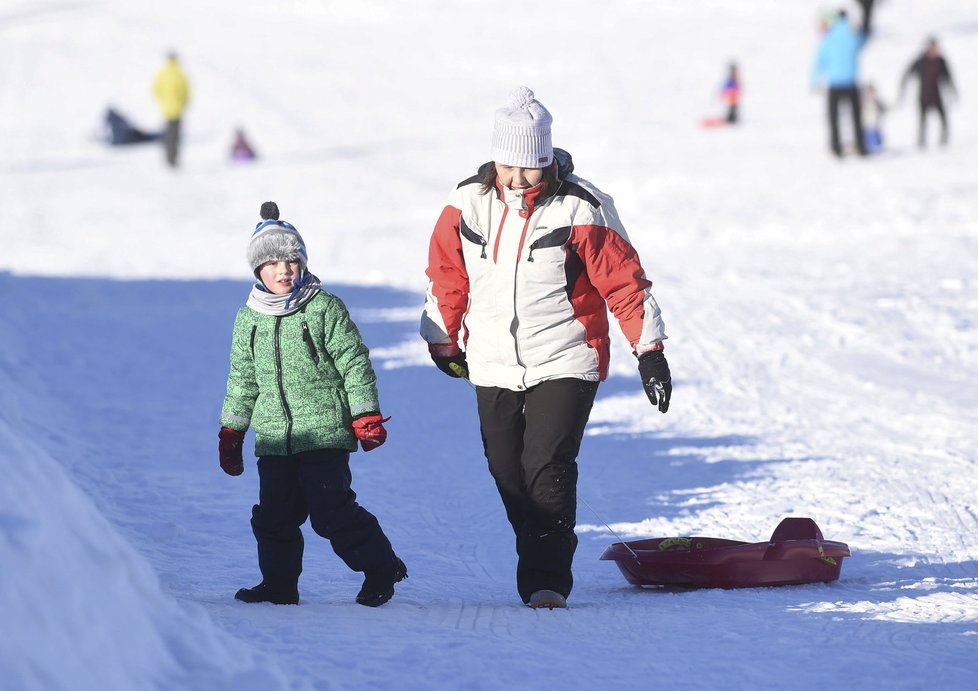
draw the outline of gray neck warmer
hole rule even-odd
[[[260,281],[255,283],[247,300],[246,305],[257,312],[273,316],[283,316],[291,314],[299,310],[319,293],[322,287],[319,279],[314,275],[307,272],[297,284],[294,290],[288,294],[274,294],[269,292]]]

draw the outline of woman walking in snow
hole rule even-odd
[[[575,548],[577,456],[599,382],[607,377],[610,353],[608,309],[615,315],[638,358],[638,367],[648,397],[664,414],[672,397],[669,368],[663,353],[664,327],[649,281],[620,222],[611,198],[573,173],[571,156],[551,144],[551,115],[528,88],[522,86],[511,94],[511,103],[496,111],[491,160],[453,191],[434,229],[429,249],[428,290],[420,328],[434,362],[447,376],[468,378],[475,385],[485,455],[516,538],[518,593],[530,607],[564,607],[573,585],[571,566]]]
[[[257,542],[261,584],[239,590],[234,598],[249,603],[297,604],[304,543],[300,526],[309,518],[314,532],[329,540],[335,553],[353,570],[366,574],[356,601],[365,606],[381,606],[394,595],[394,584],[407,577],[407,569],[394,552],[375,516],[358,504],[352,488],[349,455],[359,444],[367,452],[386,442],[374,372],[366,346],[341,300],[323,289],[318,278],[308,271],[306,247],[295,227],[279,219],[278,206],[266,201],[248,248],[247,259],[258,281],[235,319],[226,396],[222,410],[219,448],[221,469],[233,477],[243,472],[242,442],[249,426],[254,426],[260,483],[259,503],[253,507],[251,523]]]

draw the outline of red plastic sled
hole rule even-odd
[[[611,544],[599,559],[615,561],[628,582],[634,585],[672,585],[694,587],[738,588],[798,584],[833,581],[839,578],[843,558],[850,556],[849,546],[844,543],[824,540],[821,531],[811,518],[791,517],[782,520],[768,542],[754,543],[707,537],[658,538]]]
[[[700,122],[701,127],[711,129],[726,126],[728,123],[727,119],[723,117],[703,117]]]

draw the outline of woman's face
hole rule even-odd
[[[544,168],[526,168],[507,166],[495,162],[495,167],[498,180],[504,186],[510,189],[528,189],[537,185],[543,180]]]
[[[301,264],[297,261],[288,262],[284,261],[271,261],[262,265],[259,271],[259,276],[262,282],[271,293],[279,295],[292,293],[295,281],[299,278],[301,270]]]

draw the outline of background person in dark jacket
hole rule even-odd
[[[956,97],[957,93],[946,60],[941,54],[936,38],[929,38],[923,53],[912,62],[902,77],[900,85],[900,99],[902,100],[908,80],[915,77],[919,79],[919,118],[918,145],[923,148],[926,144],[926,119],[928,111],[932,109],[937,111],[941,122],[941,145],[947,144],[948,138],[948,124],[941,91],[946,88]]]

